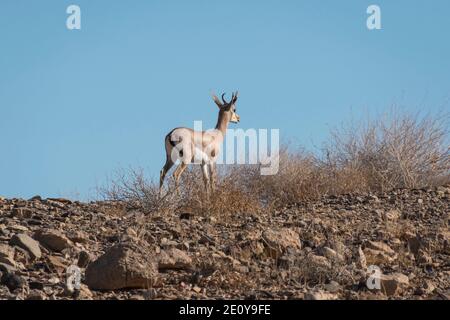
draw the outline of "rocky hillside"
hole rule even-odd
[[[239,299],[450,299],[450,252],[449,211],[450,187],[440,187],[432,190],[397,190],[381,194],[346,195],[337,197],[327,197],[315,202],[300,203],[269,214],[248,214],[243,212],[230,216],[199,216],[184,212],[148,215],[126,209],[121,203],[111,202],[80,203],[62,199],[0,199],[0,299]],[[65,278],[78,268],[81,276],[81,289],[69,287]],[[373,290],[369,290],[366,283],[374,264],[382,273]]]

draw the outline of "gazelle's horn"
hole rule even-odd
[[[226,94],[227,93],[223,93],[222,96],[222,100],[224,104],[228,104],[228,103],[224,98],[224,97]]]

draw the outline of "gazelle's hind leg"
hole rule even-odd
[[[175,188],[178,195],[179,195],[179,181],[182,174],[187,167],[187,164],[183,162],[181,162],[179,166],[176,169],[173,174],[175,181]]]
[[[162,189],[165,177],[167,173],[172,167],[174,164],[174,163],[169,155],[166,159],[166,162],[164,166],[160,172],[160,182],[159,195],[161,198],[162,194]]]
[[[211,163],[209,164],[210,180],[210,185],[211,191],[215,191],[216,183],[216,172],[215,163]]]

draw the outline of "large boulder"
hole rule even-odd
[[[149,288],[156,285],[158,277],[157,263],[153,257],[151,250],[146,246],[133,243],[127,243],[114,246],[107,251],[95,261],[90,264],[86,270],[85,281],[89,288],[93,290],[110,290],[139,288]]]

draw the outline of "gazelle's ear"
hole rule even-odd
[[[219,108],[219,109],[222,108],[223,105],[217,96],[213,93],[212,94],[212,98],[213,100]]]
[[[238,98],[238,94],[239,94],[237,90],[236,92],[232,94],[232,99],[231,104],[237,103],[236,102]]]

